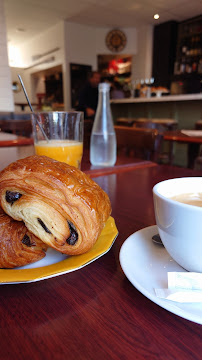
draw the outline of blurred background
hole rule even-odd
[[[202,59],[202,0],[195,0],[191,2],[186,0],[128,0],[124,1],[116,0],[104,0],[100,2],[96,0],[60,0],[56,2],[52,0],[0,0],[0,111],[27,111],[24,95],[19,84],[17,73],[22,76],[30,98],[35,109],[66,110],[77,106],[79,91],[86,81],[90,71],[97,70],[101,73],[101,79],[111,82],[111,97],[120,99],[135,96],[178,94],[195,93],[201,93]]]

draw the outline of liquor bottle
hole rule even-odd
[[[191,62],[189,58],[187,58],[185,66],[185,72],[187,73],[191,73],[192,71],[192,66]]]
[[[116,154],[117,150],[116,141],[116,136],[110,107],[109,96],[110,85],[106,83],[100,83],[99,86],[99,93],[98,104],[97,108],[94,122],[91,135],[90,148],[90,161],[92,165],[97,166],[113,166],[116,161]]]
[[[184,74],[185,72],[185,58],[182,58],[180,66],[180,74]]]
[[[195,57],[192,64],[192,72],[195,72],[196,73],[198,69],[197,59],[196,61]]]
[[[198,73],[201,74],[202,74],[202,59],[200,59],[198,67]]]

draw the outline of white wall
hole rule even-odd
[[[74,63],[88,65],[92,66],[93,70],[97,70],[97,55],[106,54],[114,54],[107,47],[105,41],[106,35],[112,28],[97,28],[89,26],[77,24],[65,21],[65,44],[66,74],[65,78],[67,87],[67,94],[70,94],[70,83],[69,64]],[[137,35],[136,28],[123,28],[123,30],[126,35],[127,39],[127,43],[121,54],[129,54],[133,55],[137,53]],[[68,102],[67,106],[70,107],[70,96],[66,95],[68,96]]]
[[[35,81],[32,75],[40,70],[47,69],[60,65],[64,66],[65,61],[64,54],[64,25],[63,20],[56,25],[52,27],[38,36],[32,39],[31,41],[23,43],[18,49],[19,49],[23,63],[25,68],[22,69],[18,69],[20,74],[21,75],[30,99],[33,103],[37,101],[35,94],[38,92],[42,92],[42,85]],[[16,71],[12,68],[12,76],[16,78]],[[32,58],[38,55],[44,55],[36,60]],[[17,95],[17,97],[22,98],[22,93],[15,95],[15,99]],[[40,85],[40,91],[38,90]],[[46,53],[51,52],[48,54]]]
[[[96,68],[96,29],[89,26],[73,23],[65,21],[65,43],[66,47],[65,52],[66,58],[70,63],[74,63],[86,65],[91,65],[95,70]]]
[[[34,39],[27,43],[22,44],[19,48],[21,55],[26,66],[35,66],[25,70],[21,70],[23,74],[24,81],[31,100],[35,103],[36,99],[32,96],[36,93],[31,75],[35,72],[61,64],[63,69],[64,97],[65,109],[70,109],[70,63],[74,63],[87,65],[91,65],[94,71],[97,69],[97,55],[106,54],[114,54],[106,47],[105,40],[107,34],[112,28],[98,28],[64,21],[62,21]],[[152,55],[152,33],[153,31],[151,26],[145,26],[140,28],[123,28],[127,38],[127,42],[126,46],[121,53],[131,55],[133,60],[132,67],[132,79],[151,77]],[[61,48],[52,54],[44,56],[41,60],[45,60],[53,56],[55,57],[54,62],[36,66],[37,61],[33,61],[33,56],[39,54],[43,54],[57,47]],[[21,93],[19,97],[23,95]]]
[[[26,101],[24,93],[22,89],[19,81],[18,74],[21,75],[21,76],[24,81],[24,70],[22,68],[12,67],[10,68],[11,72],[12,82],[17,82],[19,83],[19,87],[20,91],[16,93],[15,92],[13,93],[14,103],[22,103]],[[16,107],[15,110],[19,110],[21,108]]]
[[[92,66],[93,70],[97,70],[97,55],[104,55],[115,54],[109,50],[106,45],[105,40],[107,34],[112,28],[98,28],[67,22],[65,22],[65,48],[66,70],[67,95],[70,93],[70,84],[69,63],[83,64]],[[119,53],[132,55],[132,80],[150,78],[152,74],[152,62],[153,26],[143,26],[139,28],[125,28],[121,29],[126,35],[127,39],[127,43],[124,49]],[[69,102],[67,107],[71,106]],[[68,102],[70,97],[68,95]]]
[[[0,0],[0,50],[1,48],[0,57],[0,111],[13,111],[14,107],[13,100],[12,87],[12,83],[9,65],[8,62],[7,46],[6,27],[5,21],[4,12],[3,0]]]
[[[97,66],[96,47],[96,29],[89,26],[82,25],[69,22],[65,21],[64,24],[65,48],[65,66],[63,76],[65,81],[66,89],[65,87],[66,108],[70,109],[71,98],[70,97],[70,63],[73,63],[87,65],[91,65],[95,71]]]
[[[137,53],[133,56],[132,69],[132,74],[133,80],[151,78],[152,72],[152,65],[153,33],[153,26],[147,25],[149,26],[144,26],[137,28]]]
[[[18,74],[20,75],[23,80],[26,90],[29,89],[29,95],[28,95],[32,103],[32,104],[36,102],[34,101],[33,100],[34,96],[31,96],[30,89],[30,81],[32,84],[34,93],[45,93],[45,84],[42,78],[36,78],[32,79],[30,73],[26,73],[28,72],[22,68],[12,67],[10,69],[11,71],[12,81],[17,82],[18,82],[19,86],[19,92],[15,92],[13,93],[14,103],[27,103],[25,96],[20,83],[19,81]],[[14,111],[17,112],[21,112],[21,108],[18,104],[14,106]],[[26,106],[25,109],[26,112],[30,112],[30,110],[28,106]],[[32,107],[35,108],[35,106]]]
[[[63,55],[64,57],[64,34],[63,23],[62,21],[50,28],[38,36],[34,38],[28,42],[23,43],[19,48],[20,51],[23,58],[24,67],[28,67],[36,65],[37,71],[42,69],[48,65],[46,64],[37,65],[39,62],[47,60],[54,56],[55,60],[51,62],[51,67],[60,64],[62,59],[64,61]],[[39,55],[44,55],[44,56],[38,59],[34,60],[33,57]],[[59,48],[59,50],[49,54],[45,55],[47,53],[57,48]]]

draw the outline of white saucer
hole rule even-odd
[[[167,281],[167,272],[176,271],[186,271],[172,259],[163,246],[152,243],[152,236],[158,233],[157,226],[151,226],[141,230],[131,235],[123,244],[120,251],[120,261],[122,269],[129,280],[141,293],[155,303],[169,311],[181,317],[202,325],[202,303],[176,303],[171,301],[158,298],[155,294],[154,288],[165,288],[168,286]]]

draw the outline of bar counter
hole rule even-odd
[[[111,100],[111,104],[132,103],[139,103],[165,102],[187,101],[198,100],[202,100],[202,93],[198,93],[200,94],[187,94],[173,95],[153,96],[149,97],[145,97],[133,98],[135,97],[120,99],[113,99]]]
[[[147,97],[116,99],[111,100],[111,105],[113,116],[115,123],[117,118],[121,117],[138,118],[171,118],[177,120],[179,129],[191,129],[195,127],[195,122],[202,119],[202,93],[197,94],[168,95]]]

